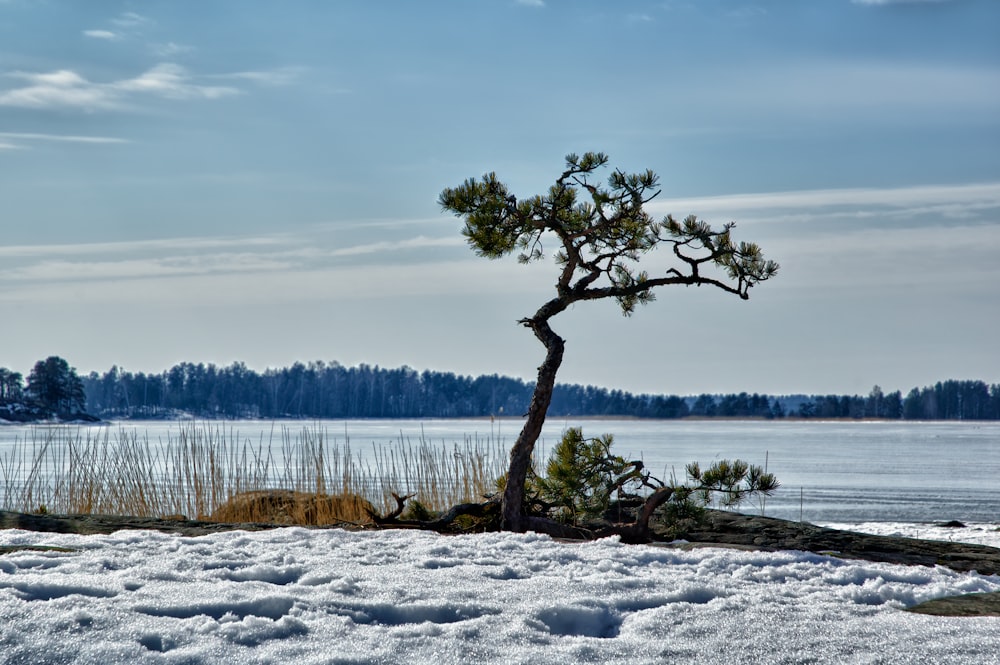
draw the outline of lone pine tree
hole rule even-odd
[[[594,176],[609,163],[606,154],[589,152],[581,156],[568,154],[565,169],[546,193],[519,200],[493,172],[445,190],[438,196],[441,207],[464,220],[463,234],[476,254],[495,260],[517,252],[519,263],[537,262],[546,256],[543,242],[556,242],[554,258],[559,270],[555,296],[541,305],[533,315],[519,320],[544,344],[547,353],[540,367],[525,423],[513,446],[502,504],[501,527],[512,531],[547,530],[543,519],[527,515],[524,509],[525,482],[535,444],[541,432],[564,351],[564,340],[550,327],[550,319],[577,302],[612,298],[620,305],[623,315],[631,315],[637,306],[653,302],[656,287],[675,285],[710,285],[747,300],[750,288],[776,275],[779,264],[765,259],[759,247],[752,243],[736,243],[731,239],[732,222],[717,230],[692,215],[679,222],[670,215],[657,222],[643,207],[659,194],[657,174],[650,170],[634,174],[615,169],[604,185]],[[655,277],[638,268],[642,256],[664,246],[674,254],[673,266]]]

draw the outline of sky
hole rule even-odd
[[[690,549],[621,544],[616,537],[577,545],[534,534],[497,533],[446,537],[415,530],[350,532],[338,529],[285,528],[253,533],[233,531],[192,538],[148,531],[124,531],[100,536],[0,530],[0,545],[59,547],[62,551],[18,551],[0,557],[0,653],[8,663],[297,663],[322,665],[496,663],[705,663],[724,653],[728,663],[996,663],[1000,641],[995,617],[943,617],[904,612],[906,608],[937,598],[974,593],[1000,593],[1000,578],[933,567],[880,564],[797,551],[757,552],[709,547]],[[999,544],[994,524],[951,530],[881,523],[872,526],[883,532]]]
[[[555,294],[556,266],[480,259],[463,242],[460,220],[442,212],[436,201],[442,189],[494,170],[520,199],[546,191],[569,153],[605,151],[615,169],[658,172],[662,192],[648,207],[657,216],[694,214],[716,225],[736,221],[736,239],[755,241],[782,266],[778,277],[753,289],[749,302],[710,288],[668,288],[628,320],[609,302],[583,302],[551,322],[568,343],[559,381],[654,393],[867,394],[873,386],[904,391],[950,378],[1000,382],[1000,40],[1000,4],[990,0],[655,1],[535,0],[337,2],[0,0],[0,365],[26,374],[37,360],[59,354],[82,374],[111,368],[158,373],[179,362],[242,363],[259,370],[315,360],[533,378],[545,350],[518,322]],[[662,257],[650,256],[651,269],[667,267]]]

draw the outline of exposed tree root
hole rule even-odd
[[[661,488],[647,498],[634,523],[610,523],[595,529],[586,528],[560,522],[549,518],[525,514],[525,530],[548,535],[555,538],[579,540],[590,540],[618,535],[625,543],[646,543],[656,539],[649,527],[650,519],[657,508],[670,499],[672,488]],[[495,497],[481,503],[465,503],[452,506],[447,512],[432,520],[414,520],[398,519],[404,510],[405,503],[411,496],[402,496],[392,493],[398,505],[392,512],[384,516],[371,511],[370,515],[378,528],[420,529],[442,533],[456,533],[468,530],[458,524],[459,518],[466,517],[481,521],[479,525],[488,531],[500,531],[500,499]]]

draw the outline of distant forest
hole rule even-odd
[[[102,375],[94,372],[81,378],[64,359],[54,356],[35,364],[26,382],[22,374],[0,367],[0,420],[31,421],[55,417],[66,420],[145,418],[160,419],[186,414],[201,418],[289,418],[344,419],[369,418],[437,418],[503,416],[519,417],[527,411],[534,385],[518,379],[494,375],[473,377],[407,368],[387,369],[365,365],[345,367],[337,363],[314,362],[257,372],[238,362],[223,368],[214,365],[183,363],[159,374],[133,373],[114,367]],[[696,397],[636,394],[592,386],[557,384],[549,412],[551,416],[665,418],[814,418],[819,419],[1000,420],[1000,384],[987,385],[984,381],[947,381],[923,388],[885,393],[876,385],[866,396],[820,395],[703,394]]]
[[[503,416],[520,416],[526,412],[534,385],[518,379],[495,375],[472,377],[445,372],[417,371],[407,367],[392,369],[368,366],[346,367],[338,363],[312,362],[258,372],[239,362],[222,368],[211,364],[181,363],[160,374],[130,373],[115,367],[102,375],[95,372],[81,378],[88,412],[103,418],[163,418],[182,412],[206,418],[432,418]],[[868,395],[809,395],[771,396],[746,393],[690,397],[638,394],[592,386],[558,384],[548,413],[553,416],[602,416],[650,418],[715,417],[740,418],[871,418],[921,420],[1000,420],[1000,384],[989,385],[982,381],[950,380],[911,390],[905,396],[899,391],[885,393],[876,385]]]

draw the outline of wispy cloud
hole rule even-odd
[[[4,268],[0,270],[0,283],[10,287],[18,284],[59,282],[76,284],[85,281],[101,281],[125,279],[144,279],[225,274],[266,273],[301,269],[314,250],[307,247],[292,247],[279,250],[257,250],[236,244],[194,251],[189,248],[158,252],[142,251],[122,252],[123,247],[116,247],[110,252],[96,252],[94,246],[86,247],[90,252],[67,250],[63,248],[16,248],[11,252]]]
[[[144,252],[163,254],[169,252],[203,252],[224,249],[255,247],[270,251],[276,247],[291,244],[293,239],[280,235],[232,237],[184,237],[134,241],[126,241],[91,243],[30,245],[0,245],[0,257],[15,258],[46,257],[76,255],[132,255]]]
[[[545,5],[544,0],[515,0],[515,4],[523,6],[536,7],[544,7]]]
[[[851,0],[852,4],[867,5],[892,5],[915,4],[938,4],[955,1],[953,0]]]
[[[330,256],[356,256],[388,252],[395,252],[413,249],[424,249],[438,247],[458,247],[466,245],[462,237],[456,235],[443,238],[432,238],[424,236],[396,241],[385,241],[374,243],[358,245],[331,251]]]
[[[377,255],[377,262],[399,262],[398,255],[415,250],[462,247],[465,241],[458,235],[436,237],[421,235],[374,243],[346,244],[337,241],[338,234],[319,227],[314,235],[302,236],[279,235],[236,237],[188,237],[119,242],[43,245],[0,246],[0,255],[5,267],[0,273],[1,280],[36,280],[109,279],[121,276],[140,277],[296,269],[365,256]]]
[[[208,78],[249,81],[257,84],[275,86],[289,85],[295,82],[302,74],[304,68],[298,67],[285,67],[270,70],[250,71],[237,72],[226,74],[209,75],[205,78]]]
[[[171,99],[215,99],[239,94],[240,90],[231,86],[219,86],[201,85],[181,66],[171,63],[162,63],[134,78],[103,83],[93,82],[71,70],[61,70],[43,73],[19,72],[9,73],[8,77],[26,81],[28,85],[0,92],[0,106],[40,109],[72,109],[90,111],[124,109],[131,101],[147,96]]]
[[[225,86],[204,86],[193,83],[192,78],[183,67],[170,63],[164,63],[154,67],[136,78],[115,82],[110,87],[116,91],[147,93],[174,99],[185,99],[198,98],[215,99],[240,93],[236,88]]]
[[[131,37],[136,37],[141,33],[143,28],[154,23],[151,19],[134,12],[126,12],[108,21],[114,29],[99,28],[84,30],[82,35],[94,39],[116,41]]]
[[[726,10],[726,16],[738,19],[746,19],[763,16],[767,15],[767,10],[762,7],[754,5],[749,5],[747,6]]]
[[[7,76],[27,81],[26,86],[0,92],[0,106],[8,106],[39,109],[46,108],[78,108],[86,110],[111,109],[120,105],[111,90],[106,86],[94,85],[71,70],[59,70],[52,72],[35,74],[22,72],[15,72]]]
[[[96,144],[120,144],[129,143],[129,140],[115,137],[70,135],[16,132],[0,132],[0,138],[31,141],[62,142]]]
[[[112,31],[100,29],[84,30],[83,32],[84,36],[96,39],[112,41],[120,39],[120,35]]]
[[[239,237],[179,238],[127,242],[16,246],[0,246],[0,301],[29,301],[36,298],[55,301],[87,292],[92,299],[103,301],[132,298],[145,290],[147,298],[172,300],[182,290],[194,302],[213,300],[212,291],[239,300],[241,290],[253,300],[268,301],[279,294],[276,285],[296,285],[293,291],[298,295],[309,293],[311,298],[357,298],[363,292],[373,296],[389,290],[391,282],[404,292],[446,292],[471,288],[466,277],[477,282],[482,290],[487,282],[501,283],[508,287],[519,278],[517,271],[498,282],[496,264],[468,259],[461,236],[434,237],[421,235],[383,242],[342,245],[336,242],[336,235],[317,228],[318,235],[308,237],[284,235]],[[442,260],[442,253],[427,252],[432,248],[459,249]],[[369,276],[360,285],[356,279],[361,264]],[[490,278],[472,276],[476,269],[488,271]],[[456,262],[473,264],[471,269],[456,267]],[[463,274],[462,285],[456,284],[455,274]]]
[[[190,275],[254,272],[268,272],[290,267],[290,262],[279,260],[272,256],[255,254],[225,254],[213,256],[211,261],[199,256],[132,259],[109,261],[45,261],[0,272],[0,276],[5,280],[46,281],[63,281],[76,282],[84,280],[164,277]]]
[[[857,112],[870,119],[876,114],[893,123],[926,116],[936,122],[957,122],[950,113],[995,115],[1000,109],[1000,69],[988,66],[968,66],[949,64],[908,64],[879,60],[849,60],[805,60],[741,69],[738,75],[728,70],[707,73],[701,84],[691,86],[688,93],[699,98],[703,105],[738,106],[749,112],[763,112],[772,117],[777,113],[786,113],[798,118],[807,112],[814,117],[828,117],[832,120],[845,121]]]
[[[779,289],[856,289],[878,283],[884,286],[962,284],[964,289],[979,288],[1000,278],[1000,264],[994,259],[1000,247],[1000,182],[995,183],[888,188],[859,188],[740,194],[655,201],[648,208],[657,214],[670,213],[681,216],[693,213],[716,224],[735,219],[738,233],[761,243],[768,256],[782,263],[783,278],[777,282]]]
[[[109,302],[178,303],[324,301],[411,294],[445,294],[544,291],[550,287],[551,266],[545,263],[526,268],[513,262],[488,262],[471,259],[459,233],[416,232],[377,242],[349,242],[354,233],[342,225],[316,226],[306,233],[234,237],[187,237],[105,243],[0,246],[0,302]],[[995,257],[1000,248],[997,226],[975,221],[953,225],[946,233],[938,225],[913,228],[882,224],[862,224],[846,229],[836,224],[811,225],[808,232],[794,227],[754,227],[753,239],[762,241],[769,256],[782,261],[785,278],[782,289],[857,288],[874,281],[889,285],[985,283],[1000,277]],[[915,206],[1000,207],[1000,183],[980,185],[762,193],[657,201],[655,206],[667,210],[735,212],[739,222],[746,213],[764,212],[785,215],[847,215],[868,211],[904,215]],[[924,270],[928,262],[956,267],[945,274]],[[647,266],[653,271],[670,257],[662,253]],[[762,231],[777,228],[780,233]]]
[[[152,53],[158,57],[163,58],[172,58],[176,56],[192,53],[198,49],[189,45],[180,44],[173,42],[158,44],[152,44],[148,47]]]
[[[43,280],[26,283],[14,289],[6,288],[0,275],[0,303],[95,304],[139,304],[157,307],[179,304],[186,308],[210,304],[237,305],[289,304],[295,302],[315,303],[377,298],[467,294],[483,297],[524,292],[546,293],[552,275],[538,267],[472,259],[422,263],[418,272],[408,265],[386,265],[372,271],[359,281],[357,268],[328,266],[314,268],[299,266],[286,270],[148,275],[144,277],[112,276],[111,271],[106,271],[108,278],[79,280]]]
[[[89,38],[108,41],[142,41],[146,35],[148,27],[155,25],[155,20],[134,12],[125,12],[109,21],[110,28],[87,29],[83,31],[83,35]],[[167,59],[174,58],[194,52],[196,47],[171,41],[150,43],[145,45],[148,51],[157,57]]]
[[[720,196],[656,200],[649,209],[667,211],[671,210],[708,208],[712,210],[733,212],[766,209],[798,209],[853,206],[873,206],[910,208],[938,204],[952,204],[976,207],[1000,207],[1000,183],[985,183],[960,185],[935,185],[895,188],[854,188],[763,193],[733,194]]]
[[[152,19],[134,12],[125,12],[110,21],[111,23],[120,28],[125,29],[137,29],[149,25],[153,23]]]

